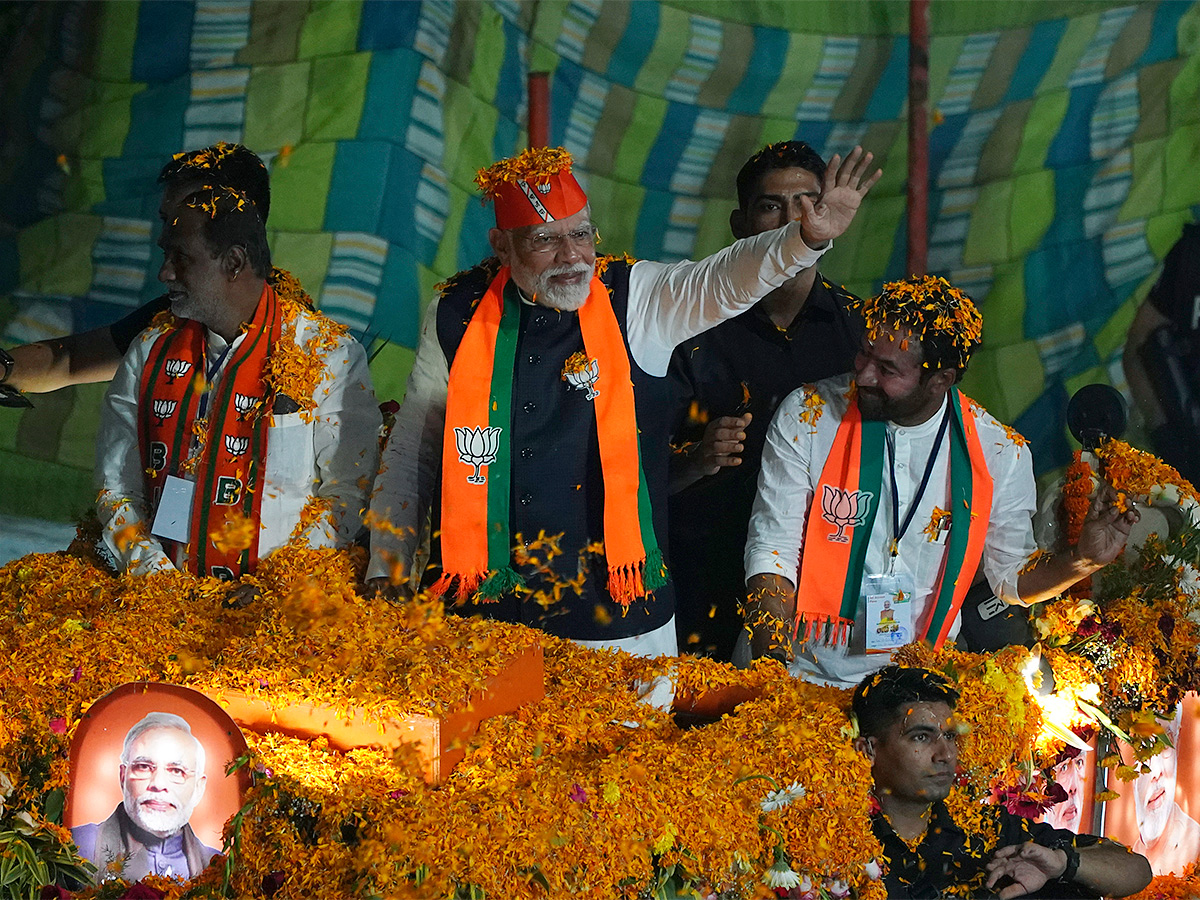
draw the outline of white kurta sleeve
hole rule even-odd
[[[1033,533],[1032,519],[1036,506],[1036,486],[1032,466],[1032,454],[1029,447],[1006,442],[993,459],[993,494],[992,509],[985,540],[982,564],[983,570],[996,596],[1011,604],[1021,604],[1017,587],[1020,569],[1037,548]]]
[[[174,567],[158,540],[149,534],[152,522],[145,492],[145,478],[138,436],[138,396],[142,372],[156,333],[147,331],[131,347],[119,366],[102,402],[96,448],[95,482],[100,491],[97,501],[97,511],[102,530],[102,540],[122,571],[132,574],[145,574]]]
[[[780,404],[768,429],[758,482],[758,487],[749,522],[744,561],[746,578],[759,574],[772,574],[784,576],[796,587],[806,518],[819,472],[812,472],[813,425],[799,419],[805,410],[805,393],[811,385],[792,391]]]
[[[669,264],[639,260],[631,269],[627,321],[630,348],[638,365],[650,375],[665,376],[675,345],[744,311],[801,270],[814,266],[832,242],[821,250],[811,250],[802,239],[800,222],[741,240],[698,262],[686,261]]]
[[[363,516],[378,466],[381,415],[374,393],[365,351],[359,342],[343,334],[325,357],[326,371],[314,395],[315,401],[313,437],[316,472],[315,495],[331,502],[329,517],[308,532],[309,543],[314,546],[346,546],[355,539],[362,527]]]
[[[406,576],[410,573],[415,552],[420,542],[420,532],[430,509],[440,470],[449,373],[447,361],[437,335],[437,297],[428,306],[423,320],[414,364],[408,380],[404,399],[383,452],[370,508],[379,524],[374,525],[371,536],[371,560],[366,574],[368,578],[388,576],[397,562]]]

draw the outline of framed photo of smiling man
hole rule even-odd
[[[1190,692],[1173,711],[1171,718],[1158,720],[1172,745],[1145,763],[1144,770],[1131,782],[1123,782],[1110,775],[1108,787],[1120,794],[1119,798],[1104,804],[1104,834],[1120,841],[1148,858],[1155,875],[1181,874],[1186,866],[1200,858],[1200,708],[1200,698]],[[1136,766],[1131,748],[1118,741],[1118,746],[1124,763]]]
[[[227,778],[226,766],[246,751],[246,742],[237,725],[213,700],[198,692],[171,684],[129,683],[116,689],[95,702],[79,725],[71,749],[71,775],[65,819],[81,855],[97,866],[96,883],[119,877],[134,883],[151,873],[186,880],[196,877],[221,850],[223,824],[238,810],[249,779],[243,770]]]

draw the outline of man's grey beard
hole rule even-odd
[[[590,278],[595,266],[582,263],[551,267],[535,277],[533,287],[535,301],[545,306],[564,311],[576,311],[584,305],[590,292]],[[575,274],[579,273],[586,276],[578,285],[554,285],[550,279],[554,276]]]
[[[187,824],[199,801],[194,792],[191,802],[182,807],[178,807],[173,810],[158,811],[138,807],[131,793],[125,791],[124,804],[127,813],[134,822],[146,831],[168,835],[176,833]]]

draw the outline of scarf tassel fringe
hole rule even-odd
[[[802,613],[797,617],[794,638],[800,640],[801,644],[812,642],[827,646],[845,646],[850,640],[853,621],[839,616],[817,615]]]
[[[629,564],[608,567],[608,591],[613,600],[627,608],[635,599],[644,597],[665,586],[668,579],[668,574],[660,549],[655,547],[647,554],[646,559]]]
[[[445,571],[429,589],[429,594],[435,598],[440,598],[448,593],[457,579],[456,600],[461,603],[472,601],[487,603],[497,602],[502,595],[525,585],[525,578],[510,567],[506,566],[489,572],[451,573]]]

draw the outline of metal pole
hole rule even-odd
[[[908,169],[907,192],[908,217],[907,240],[907,273],[920,276],[926,274],[928,243],[928,190],[929,134],[928,123],[929,63],[929,33],[930,15],[929,0],[910,0],[909,84],[908,93]]]
[[[531,72],[528,76],[528,138],[530,147],[544,147],[548,145],[549,135],[549,97],[547,72]]]

